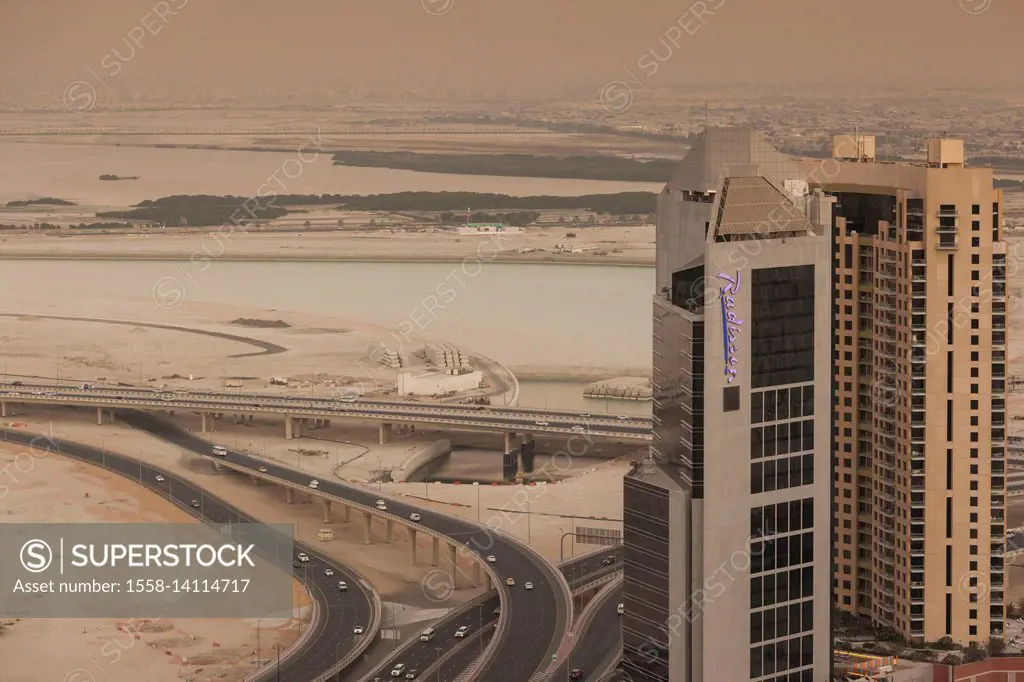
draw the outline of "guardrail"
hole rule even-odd
[[[276,671],[279,664],[289,660],[302,651],[302,647],[315,631],[320,621],[321,614],[319,601],[314,596],[310,620],[304,632],[281,656],[279,660],[273,661],[262,669],[258,670],[250,677],[245,677],[245,682],[261,682],[269,679],[269,674]],[[27,443],[31,446],[36,439],[43,439],[48,443],[58,446],[54,449],[44,448],[48,452],[54,452],[95,466],[96,463],[70,452],[62,452],[59,448],[61,439],[39,434],[32,434]],[[125,455],[86,444],[74,443],[75,444],[122,460],[135,459]],[[233,509],[238,517],[243,517],[236,508],[215,495],[209,494],[204,490],[204,495],[227,509]],[[4,441],[19,443],[19,439],[9,440],[8,435],[26,437],[31,434],[5,429],[0,429]],[[167,470],[147,463],[146,466],[152,471],[175,480],[180,477]],[[153,488],[143,481],[132,478],[118,471],[109,469],[101,465],[102,469],[139,483],[149,489]],[[195,510],[169,496],[168,500],[191,515],[196,516]],[[314,581],[306,584],[307,590],[320,592]],[[379,599],[375,603],[379,610]]]
[[[361,578],[360,582],[371,595],[372,613],[370,622],[365,631],[363,639],[344,657],[312,682],[327,682],[338,675],[341,671],[345,669],[361,656],[370,645],[377,639],[382,621],[382,608],[379,596],[373,585]]]
[[[573,594],[579,594],[601,586],[614,581],[621,568],[615,570],[594,579],[588,582],[578,586],[573,589]]]
[[[435,673],[439,676],[439,671],[442,666],[448,662],[451,658],[470,646],[474,642],[484,637],[489,630],[497,627],[493,624],[489,624],[469,637],[450,649],[433,664],[423,671],[420,675],[424,680],[429,680]]]
[[[605,583],[609,583],[591,600],[580,614],[578,621],[573,626],[569,638],[573,639],[572,646],[564,655],[558,657],[540,680],[551,680],[565,663],[578,642],[577,638],[589,628],[597,613],[607,600],[612,598],[617,588],[621,587],[624,576],[619,571],[617,575],[607,576],[594,581],[585,589]]]
[[[257,671],[250,677],[245,677],[245,682],[264,682],[272,679],[278,671],[280,665],[291,660],[302,652],[304,646],[314,633],[321,617],[319,599],[313,598],[313,605],[311,617],[308,625],[302,635],[276,660],[272,660],[265,666]],[[305,586],[311,591],[315,589],[319,593],[320,591],[313,580]]]

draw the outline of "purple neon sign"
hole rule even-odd
[[[727,383],[732,383],[737,376],[738,354],[738,338],[742,329],[743,321],[738,319],[735,309],[736,302],[735,297],[739,292],[741,284],[741,275],[738,270],[734,278],[721,272],[716,277],[725,283],[720,287],[720,299],[723,321],[723,342],[725,374]]]

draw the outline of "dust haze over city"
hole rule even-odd
[[[88,6],[44,0],[0,3],[0,485],[0,682],[351,681],[839,682],[1004,679],[1024,671],[1024,450],[1017,318],[1024,219],[1024,85],[1018,72],[1024,5],[1003,0],[743,0],[322,2],[111,0]]]

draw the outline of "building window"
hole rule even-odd
[[[972,215],[980,215],[980,205],[976,204],[972,204]]]
[[[751,279],[751,379],[754,388],[809,382],[814,380],[814,265],[754,269]]]

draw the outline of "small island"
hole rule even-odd
[[[52,197],[43,197],[43,198],[28,200],[18,200],[7,202],[5,206],[9,208],[18,207],[25,207],[37,205],[42,206],[76,206],[74,202]]]
[[[140,176],[121,176],[110,174],[104,174],[99,176],[99,180],[104,181],[111,181],[134,180],[138,180]]]

